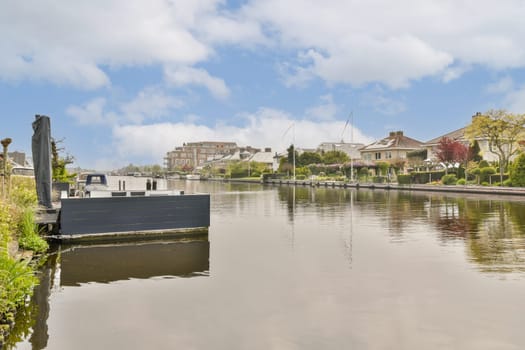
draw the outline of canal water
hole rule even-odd
[[[525,201],[512,198],[390,191],[297,187],[267,187],[257,184],[229,184],[214,182],[180,181],[168,183],[168,187],[182,189],[187,193],[211,192],[211,225],[208,236],[182,241],[166,241],[111,245],[58,246],[42,268],[41,283],[28,307],[20,313],[8,347],[14,349],[385,349],[524,349],[525,342]]]

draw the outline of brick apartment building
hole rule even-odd
[[[185,166],[193,169],[201,165],[207,161],[215,157],[228,155],[233,153],[239,149],[235,142],[214,142],[204,141],[202,142],[190,142],[186,143],[181,147],[177,147],[173,150],[168,152],[165,158],[165,165],[168,170],[180,169]]]

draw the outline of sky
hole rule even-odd
[[[0,0],[0,138],[11,137],[13,141],[9,150],[31,153],[32,123],[36,114],[50,116],[52,135],[75,160],[73,165],[87,169],[112,170],[129,164],[142,165],[162,164],[167,152],[186,142],[205,141],[234,141],[240,146],[269,147],[280,153],[292,143],[300,148],[315,148],[322,142],[360,142],[366,144],[387,136],[390,131],[402,130],[408,136],[423,142],[468,125],[473,114],[491,109],[503,109],[525,114],[525,2],[520,0],[341,0],[273,0],[255,1],[197,0],[96,0],[87,1],[33,0]]]

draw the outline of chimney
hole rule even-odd
[[[392,131],[389,133],[389,137],[394,137],[396,134],[397,133]]]
[[[396,136],[403,136],[403,131],[397,131],[396,134]]]

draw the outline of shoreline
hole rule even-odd
[[[299,180],[271,180],[263,181],[259,179],[214,179],[210,178],[205,181],[213,181],[239,183],[256,183],[264,185],[281,185],[307,187],[345,188],[389,190],[428,192],[457,193],[491,195],[522,196],[525,198],[525,188],[521,187],[501,187],[474,185],[430,185],[424,184],[402,185],[395,183],[384,184],[366,183],[350,183],[338,181],[321,181]]]

